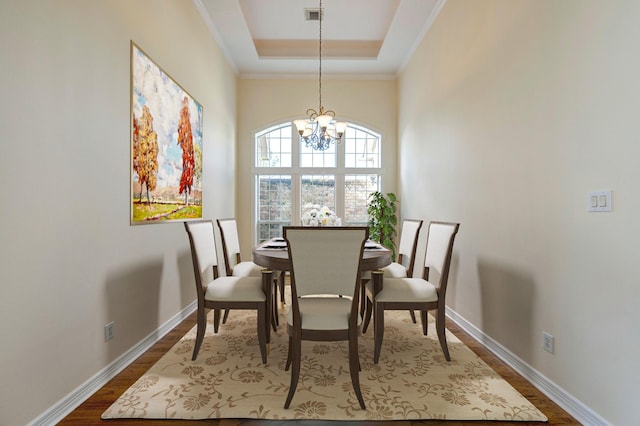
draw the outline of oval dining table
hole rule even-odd
[[[263,267],[277,271],[289,271],[291,268],[288,256],[288,253],[284,239],[277,238],[265,241],[253,248],[252,253],[253,262]],[[365,247],[362,260],[360,265],[361,271],[370,271],[380,269],[392,263],[392,252],[388,248],[376,243],[365,243]]]

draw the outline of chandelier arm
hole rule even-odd
[[[312,122],[313,121],[314,121],[316,117],[322,114],[322,111],[318,112],[311,108],[309,108],[308,110],[307,108],[306,114]]]

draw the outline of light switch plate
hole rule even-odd
[[[612,209],[611,195],[612,191],[608,190],[606,191],[597,191],[589,192],[587,198],[587,211],[592,212],[604,212],[611,211]]]

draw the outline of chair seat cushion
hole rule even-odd
[[[237,264],[233,267],[232,275],[236,277],[244,277],[248,276],[257,277],[261,276],[262,267],[250,261],[244,261]]]
[[[213,301],[243,301],[258,302],[265,301],[266,297],[262,289],[262,278],[254,277],[219,277],[208,284],[205,293],[205,299]]]
[[[385,302],[434,302],[438,300],[438,295],[435,286],[430,282],[420,278],[384,278],[382,291],[376,296],[376,301]]]
[[[351,299],[345,297],[341,298],[335,297],[308,297],[304,298],[298,298],[301,316],[301,328],[309,330],[341,330],[348,329],[348,323],[351,307]],[[290,309],[288,315],[288,324],[293,324],[293,309]],[[358,324],[361,324],[361,319],[358,315]]]
[[[381,269],[385,278],[402,278],[407,276],[407,270],[403,265],[396,262],[394,262]],[[362,273],[361,278],[364,281],[371,279],[371,275],[370,271],[366,271]]]
[[[401,264],[396,262],[393,262],[387,266],[382,269],[384,274],[383,276],[386,278],[402,278],[407,277],[407,271],[405,267]]]

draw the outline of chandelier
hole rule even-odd
[[[335,122],[335,112],[331,110],[325,110],[322,104],[322,18],[323,14],[322,9],[322,0],[319,1],[319,76],[318,80],[319,98],[319,109],[317,110],[310,108],[306,110],[307,119],[294,120],[294,123],[299,133],[301,142],[304,142],[306,147],[310,147],[314,150],[324,151],[329,148],[332,143],[341,141],[343,135],[348,123],[344,122]]]

